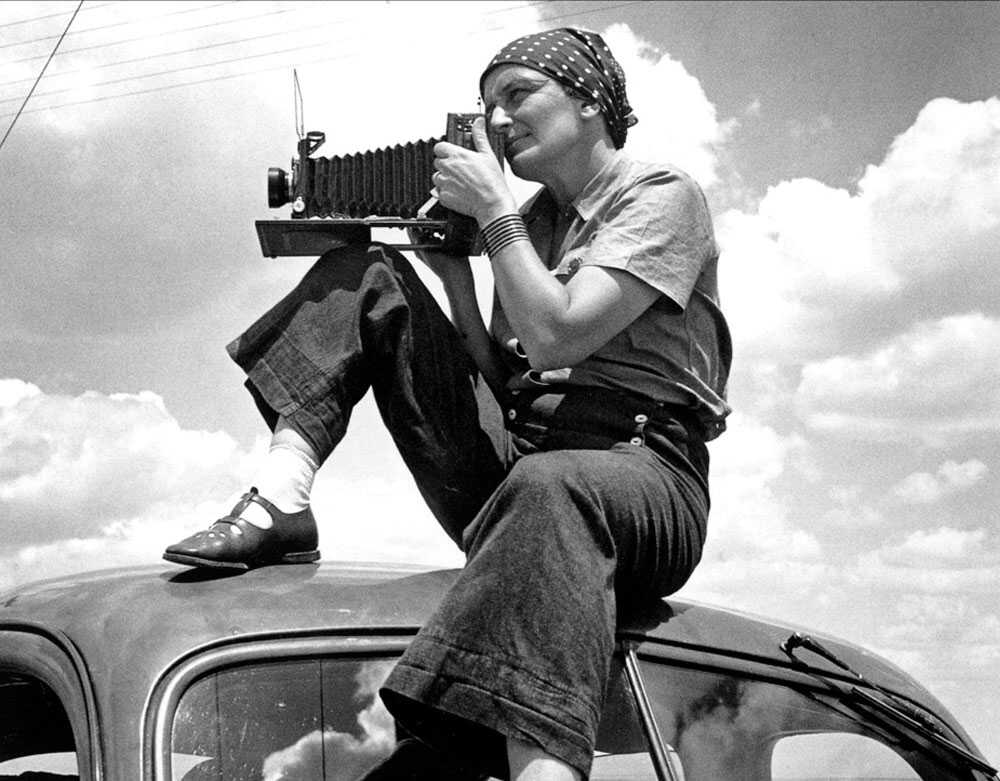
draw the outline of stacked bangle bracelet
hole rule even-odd
[[[492,257],[509,245],[521,240],[529,240],[528,233],[523,219],[520,214],[509,214],[498,217],[487,224],[482,230],[483,241],[487,255]]]

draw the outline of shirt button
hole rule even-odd
[[[640,414],[635,415],[634,420],[635,422],[640,424],[648,422],[648,416],[645,414],[640,413]]]
[[[507,413],[507,417],[511,420],[512,420],[516,419],[517,415],[517,411],[513,409],[509,409]]]
[[[634,437],[630,439],[630,444],[638,446],[638,445],[642,445],[643,441],[640,437]]]

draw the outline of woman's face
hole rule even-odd
[[[512,64],[498,67],[489,73],[483,85],[487,119],[495,131],[503,135],[506,141],[506,156],[514,173],[525,180],[538,181],[567,174],[566,167],[576,164],[576,145],[583,139],[582,100],[569,96],[560,84],[536,70]]]

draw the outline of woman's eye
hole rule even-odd
[[[528,90],[521,88],[514,88],[507,95],[507,104],[516,106],[520,104],[528,94]]]

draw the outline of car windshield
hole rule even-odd
[[[391,752],[397,739],[396,725],[376,694],[395,659],[382,656],[262,662],[227,668],[198,679],[182,694],[172,722],[170,756],[172,781],[355,781]],[[910,779],[969,781],[974,778],[909,747],[895,734],[867,721],[813,689],[800,689],[720,671],[676,666],[645,658],[638,668],[663,744],[667,777],[681,781],[876,781]],[[591,780],[658,781],[633,695],[616,667],[600,732]]]

